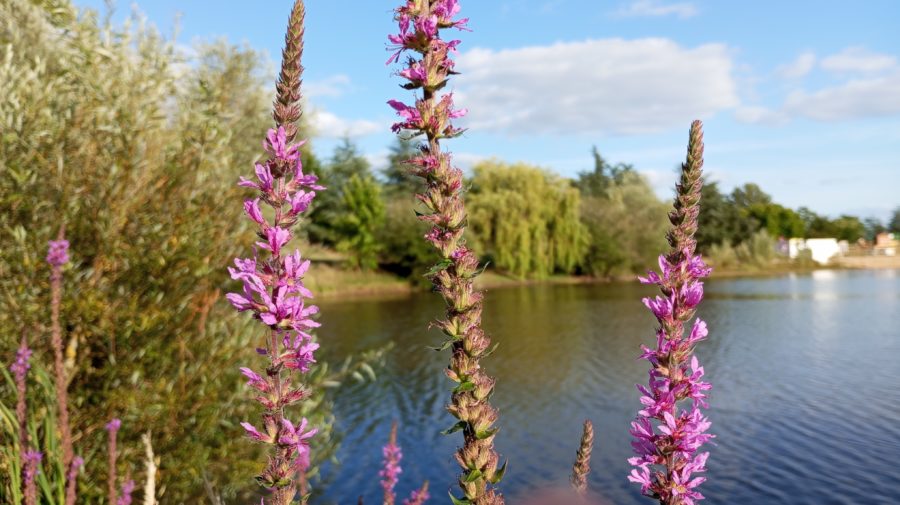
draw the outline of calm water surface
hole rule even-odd
[[[717,437],[704,490],[710,504],[894,504],[900,496],[900,271],[821,271],[806,275],[710,281],[700,315],[709,322],[710,338],[697,351],[714,386],[709,414]],[[584,418],[593,419],[596,433],[591,487],[614,504],[648,504],[626,479],[630,452],[628,426],[640,404],[634,384],[646,380],[646,363],[635,360],[640,343],[651,343],[655,321],[638,300],[653,290],[634,284],[523,287],[491,290],[486,298],[485,327],[501,346],[485,363],[487,370],[499,379],[494,401],[501,411],[497,448],[511,463],[501,489],[511,499],[529,489],[566,482]],[[403,498],[424,479],[431,480],[433,503],[445,503],[457,465],[450,458],[461,437],[438,434],[454,422],[443,409],[451,383],[441,374],[449,356],[425,348],[440,343],[441,334],[423,329],[443,308],[437,295],[395,299],[323,303],[321,337],[330,360],[393,341],[396,345],[376,383],[346,388],[337,403],[338,426],[345,434],[339,465],[326,467],[319,502],[351,505],[362,495],[368,504],[381,503],[377,472],[391,419],[400,419],[404,461],[398,495]]]

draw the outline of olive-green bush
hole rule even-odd
[[[224,292],[233,287],[224,269],[234,256],[249,253],[254,236],[240,217],[242,189],[235,186],[239,174],[250,174],[269,120],[271,80],[260,67],[261,56],[250,50],[218,42],[182,51],[136,19],[119,28],[90,13],[78,13],[67,0],[3,0],[0,9],[0,356],[10,357],[23,331],[37,351],[36,359],[48,364],[48,268],[44,261],[47,241],[65,224],[72,260],[65,273],[62,313],[76,451],[88,460],[80,485],[81,503],[97,503],[105,488],[104,423],[112,416],[123,418],[121,470],[143,480],[138,434],[151,429],[161,463],[157,490],[162,503],[194,503],[206,493],[240,496],[256,491],[252,477],[259,468],[257,448],[246,441],[237,423],[255,412],[236,368],[256,358],[252,350],[258,334],[222,300]],[[316,392],[304,412],[320,430],[313,452],[320,460],[333,454],[330,404],[323,390],[366,363],[357,360],[334,372],[323,365],[309,378]],[[13,405],[14,392],[2,385],[0,396],[5,406]],[[0,482],[0,502],[7,503],[9,481]]]

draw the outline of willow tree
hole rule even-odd
[[[567,180],[537,167],[521,163],[508,164],[497,161],[486,161],[475,166],[471,189],[468,198],[473,238],[478,244],[477,250],[483,250],[498,268],[519,277],[545,277],[555,273],[572,273],[582,260],[587,248],[587,233],[580,220],[581,199],[578,190]]]
[[[98,503],[104,492],[105,465],[93,459],[106,445],[102,424],[113,416],[123,419],[122,462],[140,464],[136,433],[152,429],[155,450],[163,460],[158,490],[161,503],[198,503],[210,487],[227,497],[256,491],[254,482],[240,479],[254,470],[252,449],[240,439],[241,428],[229,422],[248,406],[236,365],[251,338],[221,296],[231,283],[222,267],[256,239],[249,227],[234,229],[242,211],[231,204],[241,195],[235,182],[260,155],[259,147],[246,141],[269,125],[271,80],[263,74],[260,54],[223,43],[198,47],[193,60],[178,52],[174,44],[137,22],[126,29],[101,22],[98,15],[77,11],[68,0],[0,0],[0,280],[0,356],[10,356],[25,328],[36,353],[32,364],[37,370],[48,350],[45,306],[49,297],[46,244],[64,222],[71,248],[61,312],[75,449],[88,460],[78,493],[85,503]],[[331,418],[327,397],[316,395],[303,415],[326,430]],[[4,490],[7,475],[0,457],[0,503],[8,503]],[[0,382],[0,403],[8,405],[13,393]],[[316,458],[329,458],[334,448],[316,447]],[[315,382],[332,381],[331,372],[323,367]],[[10,441],[5,424],[0,427],[0,446]],[[143,480],[142,470],[134,466],[136,480]]]

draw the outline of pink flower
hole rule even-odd
[[[275,256],[279,256],[282,247],[290,241],[292,237],[290,231],[280,227],[276,226],[274,227],[270,227],[265,230],[266,242],[257,242],[257,245],[263,249],[269,250]]]
[[[394,431],[390,441],[383,448],[383,467],[379,474],[382,478],[381,484],[386,496],[389,495],[393,498],[394,494],[394,489],[399,479],[399,475],[402,471],[400,464],[402,457],[402,451],[395,441],[396,435],[396,431]]]
[[[669,319],[672,315],[673,304],[671,298],[658,296],[654,298],[644,298],[643,302],[653,313],[659,320]]]
[[[105,425],[105,429],[110,432],[118,432],[121,427],[121,420],[117,418],[114,418]]]
[[[24,338],[16,353],[16,357],[13,363],[10,367],[10,371],[13,373],[16,383],[20,382],[24,383],[27,372],[30,368],[30,358],[33,352],[28,348]]]
[[[316,195],[315,192],[298,191],[294,195],[290,197],[291,213],[292,215],[296,215],[305,212],[309,207]]]
[[[244,204],[244,208],[247,215],[255,222],[260,225],[267,225],[261,211],[259,204],[260,199],[257,198],[253,200],[246,200]]]
[[[300,158],[300,152],[299,148],[303,145],[303,142],[291,145],[287,144],[286,132],[283,126],[279,126],[277,130],[272,129],[267,133],[266,140],[263,144],[264,148],[276,159],[288,162],[297,162]]]
[[[121,494],[117,500],[116,505],[131,505],[132,501],[132,494],[135,488],[135,483],[133,480],[129,480],[122,484],[121,490]]]
[[[308,422],[306,418],[303,418],[299,426],[294,426],[288,419],[282,419],[283,427],[281,437],[278,439],[280,444],[288,445],[292,447],[297,458],[296,466],[300,469],[305,470],[309,465],[309,444],[308,440],[316,434],[318,430],[314,428],[307,431],[306,429]]]
[[[260,164],[256,164],[255,167],[258,183],[256,183],[243,177],[240,177],[240,181],[238,185],[244,187],[255,188],[264,193],[272,193],[274,181],[270,168],[266,165]]]
[[[53,267],[61,267],[69,261],[68,253],[69,243],[67,240],[58,240],[54,241],[49,241],[48,246],[48,252],[45,260]]]
[[[240,370],[244,376],[248,378],[247,385],[264,393],[271,391],[271,387],[267,381],[260,375],[246,367],[241,367]]]
[[[267,434],[263,434],[258,431],[258,429],[251,424],[246,422],[240,422],[241,425],[245,430],[250,437],[258,441],[265,443],[271,443],[273,439]]]

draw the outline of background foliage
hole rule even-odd
[[[62,315],[67,351],[76,450],[88,460],[79,490],[87,503],[104,494],[104,423],[113,416],[123,417],[121,473],[140,474],[138,433],[152,429],[160,464],[159,494],[163,503],[192,503],[205,494],[237,495],[255,490],[256,448],[247,443],[237,422],[248,417],[248,398],[236,367],[254,358],[252,341],[257,337],[222,299],[230,283],[224,268],[236,254],[246,254],[254,238],[239,217],[242,191],[234,185],[239,174],[248,173],[259,153],[259,140],[269,126],[269,78],[261,67],[262,58],[253,51],[221,42],[198,46],[189,58],[136,18],[126,27],[114,27],[90,13],[79,17],[69,3],[11,0],[0,3],[0,237],[0,332],[2,356],[10,356],[23,330],[46,363],[49,270],[44,260],[47,242],[64,223],[72,248],[72,262],[66,270]],[[329,400],[320,391],[306,407],[315,425],[325,428],[314,452],[320,460],[333,454]],[[317,386],[331,386],[363,365],[354,361],[334,372],[323,365],[309,380]],[[5,385],[0,392],[4,405],[13,405],[14,393]]]

